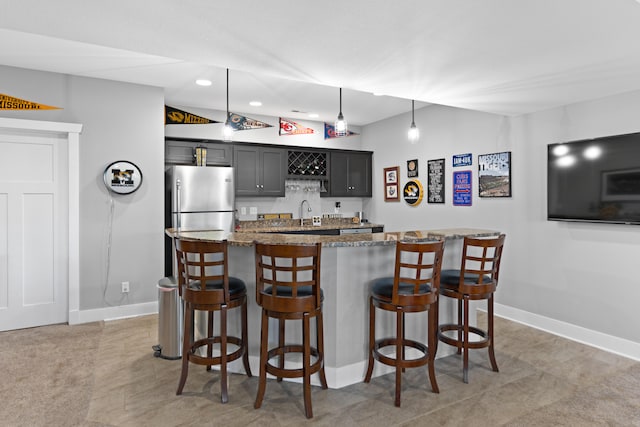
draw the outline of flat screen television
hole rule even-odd
[[[617,135],[548,145],[547,198],[548,220],[594,222],[628,224],[640,224],[640,133]]]

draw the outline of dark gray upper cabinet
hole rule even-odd
[[[195,152],[196,147],[203,147],[207,149],[207,157],[206,166],[232,166],[232,158],[233,146],[227,143],[220,143],[198,140],[180,140],[167,138],[165,142],[165,164],[188,165],[196,165]]]
[[[330,167],[329,194],[326,196],[337,197],[372,197],[371,183],[372,175],[372,152],[342,152],[332,151],[330,157]]]
[[[236,196],[258,196],[281,197],[285,195],[285,177],[287,157],[287,151],[283,149],[272,147],[264,147],[245,145],[234,145],[233,153],[234,159]]]

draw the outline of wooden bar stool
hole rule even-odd
[[[429,378],[433,392],[438,393],[439,391],[435,375],[434,364],[437,343],[438,313],[437,308],[439,284],[443,253],[444,241],[424,243],[397,242],[396,248],[394,276],[377,279],[373,281],[369,301],[370,320],[369,331],[369,356],[367,373],[364,382],[369,383],[373,374],[374,359],[387,365],[395,367],[395,406],[400,407],[402,373],[408,368],[428,365]],[[427,345],[418,341],[407,339],[405,335],[405,314],[428,311],[427,336]],[[375,308],[396,313],[396,336],[375,340]],[[406,359],[406,347],[416,349],[422,354],[419,358]],[[382,350],[391,346],[395,347],[395,356],[388,355]]]
[[[256,302],[262,307],[259,386],[254,407],[260,409],[266,388],[266,373],[272,374],[280,381],[284,378],[303,378],[303,387],[305,414],[307,418],[312,418],[311,387],[310,376],[318,372],[323,390],[327,388],[327,384],[324,369],[324,351],[322,305],[323,296],[320,283],[321,244],[305,245],[275,245],[255,243],[256,280]],[[302,320],[302,344],[285,344],[285,320]],[[278,345],[270,349],[268,340],[269,318],[279,319]],[[302,354],[302,368],[285,368],[285,356],[291,353]],[[310,319],[316,317],[316,347],[310,345]],[[279,358],[277,366],[269,362],[274,357]]]
[[[221,403],[228,403],[227,363],[242,357],[247,376],[251,377],[248,355],[247,332],[247,308],[246,287],[243,281],[228,275],[227,241],[193,241],[176,239],[175,243],[178,263],[179,292],[185,304],[182,362],[181,376],[176,394],[181,395],[187,378],[189,362],[206,366],[209,371],[212,365],[220,365]],[[208,316],[207,337],[193,341],[191,332],[194,325],[194,310],[206,311]],[[241,306],[241,338],[227,335],[227,310]],[[214,311],[220,311],[220,327],[219,335],[214,335]],[[219,344],[219,355],[213,356],[213,344]],[[198,349],[206,346],[207,350],[206,356],[199,355]],[[228,343],[237,346],[236,350],[228,353]]]
[[[464,237],[461,266],[460,270],[442,270],[440,294],[444,296],[457,299],[457,324],[448,324],[440,325],[438,336],[439,340],[447,344],[457,347],[458,354],[463,353],[463,382],[468,383],[468,350],[488,347],[489,358],[493,371],[498,372],[498,367],[495,359],[493,317],[494,294],[497,288],[501,258],[506,235],[502,234],[496,238],[476,238]],[[488,318],[487,331],[475,326],[471,326],[469,320],[469,300],[487,300]],[[470,334],[480,338],[479,340],[470,341]],[[457,331],[457,336],[448,335],[447,331]]]

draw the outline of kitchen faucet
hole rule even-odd
[[[303,207],[305,202],[306,202],[308,207],[307,211],[310,212],[312,211],[312,207],[311,209],[309,202],[306,199],[302,201],[300,207],[300,225],[303,226],[304,224],[304,214]]]

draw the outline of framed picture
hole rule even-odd
[[[414,178],[418,176],[418,162],[417,158],[412,160],[408,160],[407,163],[407,174],[408,178]]]
[[[384,168],[384,181],[385,201],[400,201],[399,190],[399,166]]]
[[[427,200],[428,203],[445,203],[445,180],[444,176],[445,170],[445,159],[428,160],[427,163],[428,178],[427,191],[428,195]]]
[[[478,156],[479,197],[511,197],[511,152],[503,152],[499,153],[486,154]]]

